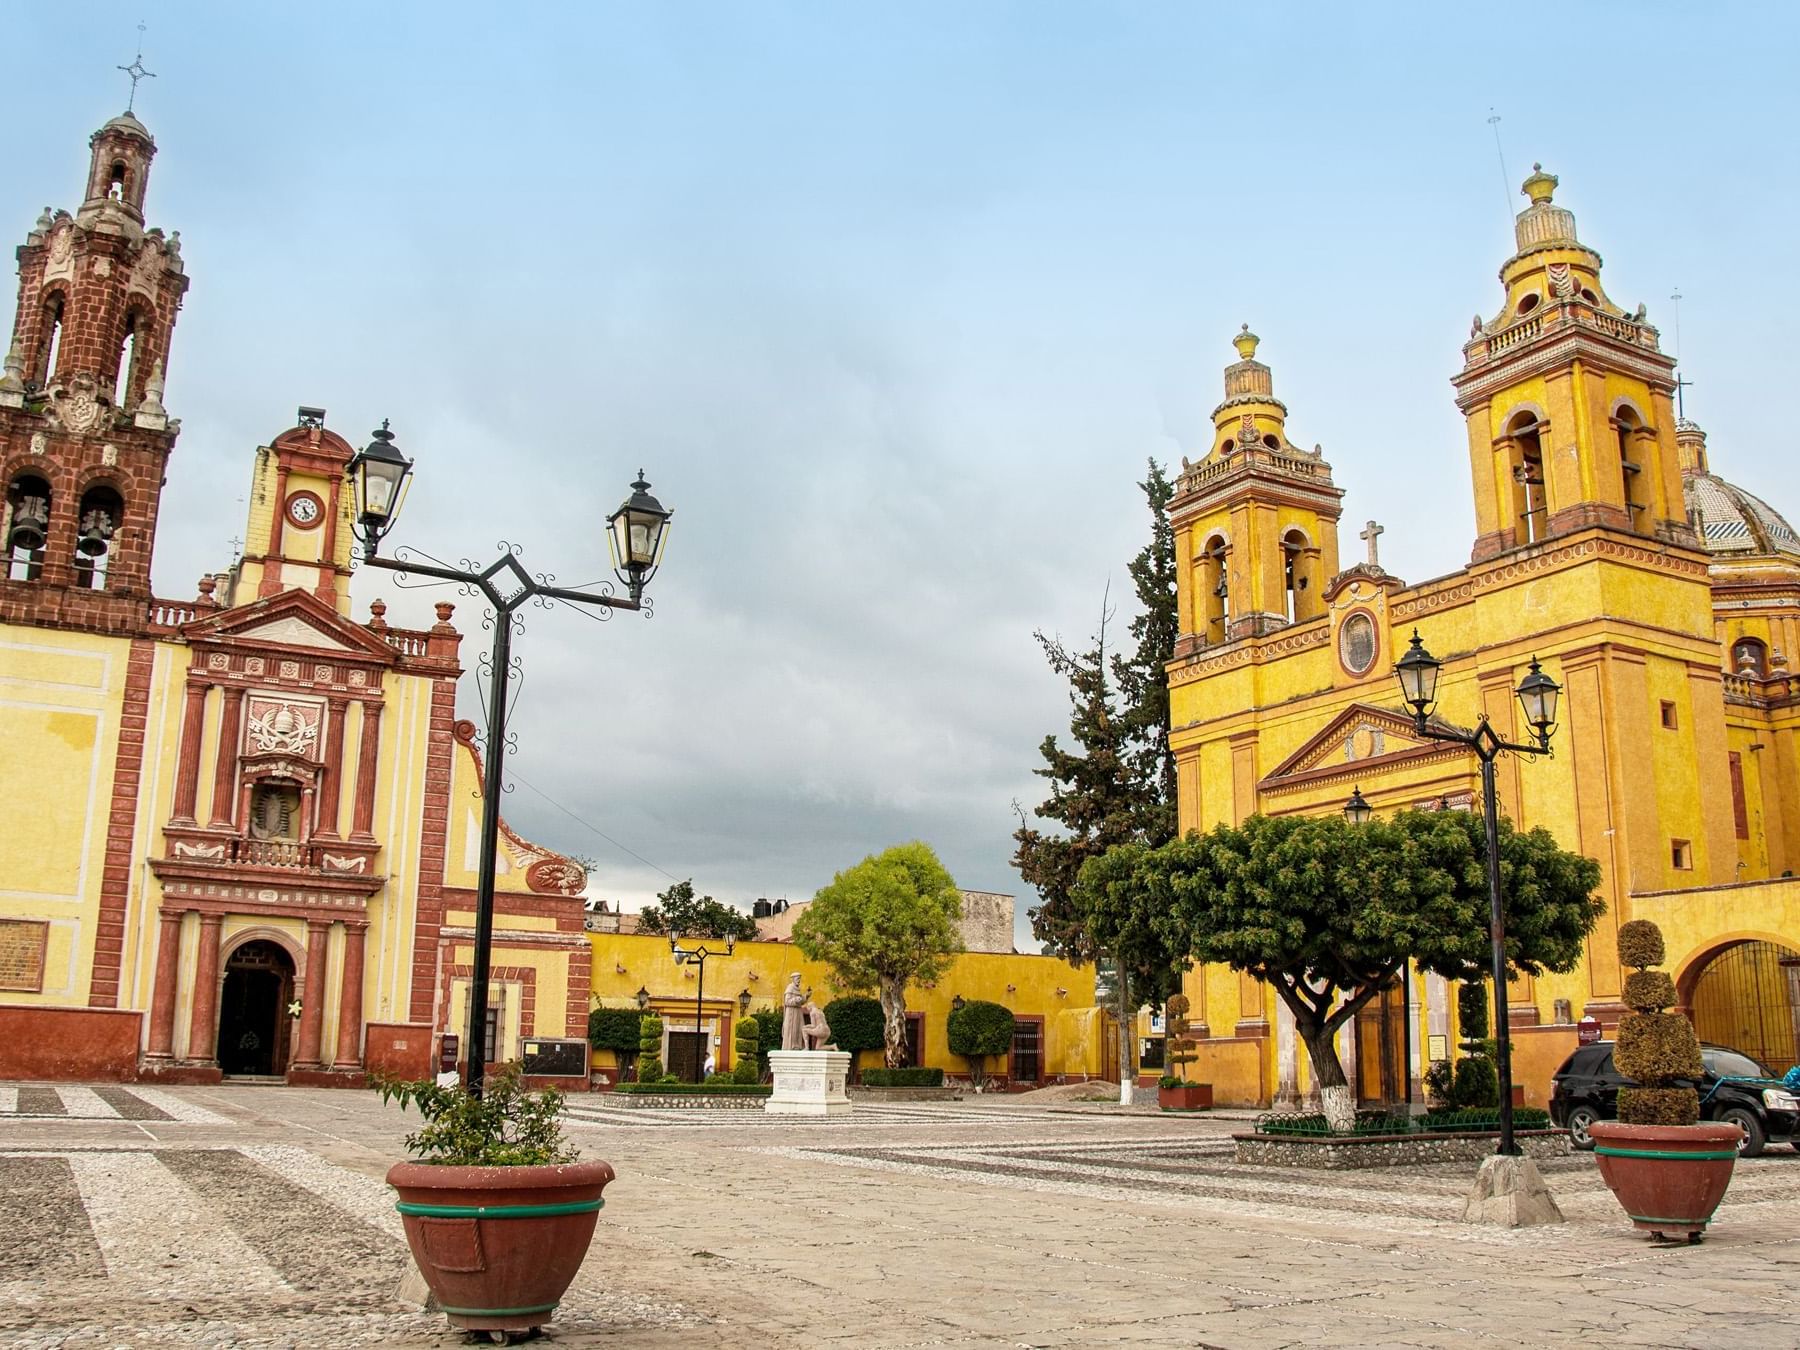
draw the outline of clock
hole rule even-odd
[[[310,529],[319,523],[324,513],[324,506],[320,497],[309,491],[301,490],[290,494],[286,503],[286,516],[290,523],[301,529]]]

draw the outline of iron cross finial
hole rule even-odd
[[[137,53],[131,65],[116,67],[123,72],[128,74],[132,81],[132,88],[126,113],[130,114],[134,111],[136,89],[141,78],[154,78],[155,74],[143,67],[141,59],[143,34],[146,30],[146,24],[141,20],[138,26],[139,37]]]

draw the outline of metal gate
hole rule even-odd
[[[1736,1049],[1768,1065],[1778,1076],[1800,1059],[1800,952],[1768,941],[1745,942],[1726,950],[1708,964],[1696,982],[1689,1007],[1699,1040]]]

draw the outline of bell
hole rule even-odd
[[[21,496],[14,508],[11,527],[7,536],[7,547],[12,550],[22,549],[30,553],[42,548],[47,540],[48,503],[46,498],[39,496]]]
[[[77,551],[89,557],[97,557],[106,553],[115,528],[110,513],[97,507],[88,511],[81,519],[77,542]]]

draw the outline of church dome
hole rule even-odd
[[[1678,442],[1683,452],[1683,487],[1686,509],[1709,552],[1721,555],[1750,556],[1784,555],[1800,560],[1800,533],[1777,511],[1755,495],[1705,470],[1704,433],[1685,420],[1678,430]]]

